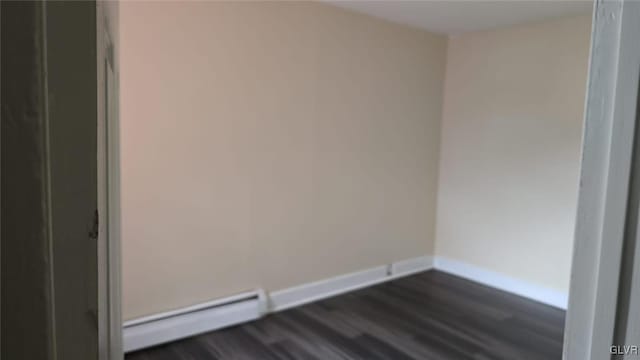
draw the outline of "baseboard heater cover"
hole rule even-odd
[[[424,271],[431,269],[433,266],[433,260],[431,256],[420,256],[387,264],[330,278],[308,283],[269,293],[270,312],[277,312],[334,296],[346,293]]]
[[[338,276],[266,294],[264,290],[260,289],[189,307],[128,321],[123,324],[123,347],[125,352],[130,352],[250,321],[255,320],[268,313],[280,311],[384,282],[389,281],[430,269],[433,265],[433,258],[429,256],[421,256]]]
[[[124,351],[129,352],[258,319],[267,313],[280,311],[330,297],[428,270],[433,268],[505,291],[563,309],[567,308],[567,294],[539,286],[485,269],[442,257],[421,256],[342,275],[281,290],[266,294],[264,290],[260,289],[185,308],[128,321],[123,324]]]
[[[260,289],[197,305],[133,320],[125,322],[123,326],[123,346],[125,353],[196,335],[234,325],[258,319],[266,312],[267,306],[266,293]]]

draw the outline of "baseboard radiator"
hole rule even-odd
[[[125,353],[165,343],[257,319],[267,312],[267,301],[265,293],[262,289],[251,291],[181,309],[157,314],[125,322],[123,326],[123,345]]]
[[[123,345],[125,353],[169,342],[257,319],[268,313],[280,311],[384,282],[430,269],[434,260],[429,256],[421,256],[321,280],[269,293],[260,289],[189,307],[128,321],[123,324]]]
[[[266,314],[285,310],[309,303],[424,271],[434,268],[441,271],[562,309],[567,309],[567,293],[550,289],[499,273],[461,262],[441,257],[420,256],[304,284],[268,293],[261,289],[251,291],[177,310],[154,315],[125,322],[123,330],[124,351],[129,352],[258,319]]]

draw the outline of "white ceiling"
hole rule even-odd
[[[564,16],[590,13],[592,9],[592,1],[582,0],[441,0],[380,0],[376,1],[366,0],[324,0],[334,5],[381,18],[439,33],[457,34],[469,31],[483,30],[524,23],[529,23]]]

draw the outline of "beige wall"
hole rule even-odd
[[[568,291],[569,277],[578,186],[583,107],[586,85],[591,17],[583,16],[537,24],[463,35],[450,38],[448,45],[439,188],[436,254],[561,291]]]
[[[433,247],[441,110],[446,47],[446,38],[319,4],[307,3],[139,2],[121,4],[122,223],[124,315],[127,319],[200,302],[257,287],[274,290],[433,252]]]

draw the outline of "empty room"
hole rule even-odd
[[[459,1],[249,2],[120,2],[116,55],[119,69],[118,181],[122,286],[123,346],[129,360],[194,359],[561,359],[576,222],[593,4],[586,1]]]

